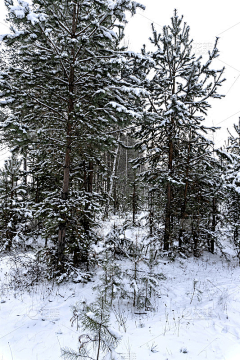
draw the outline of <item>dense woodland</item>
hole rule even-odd
[[[240,130],[238,125],[231,129],[225,148],[216,149],[210,137],[218,129],[204,125],[208,110],[225,96],[220,92],[224,69],[214,70],[214,61],[219,55],[217,38],[206,62],[192,52],[192,41],[189,27],[175,9],[170,25],[164,27],[160,35],[152,25],[152,34],[148,44],[144,45],[140,53],[135,53],[122,46],[127,12],[134,14],[142,5],[130,0],[109,1],[105,0],[33,0],[31,8],[24,0],[14,4],[12,0],[5,0],[11,34],[1,36],[2,46],[0,64],[1,147],[12,151],[0,173],[0,239],[1,253],[33,250],[42,264],[46,264],[52,277],[68,274],[74,269],[91,269],[98,260],[93,248],[102,240],[122,255],[134,248],[131,244],[126,245],[120,235],[122,230],[114,227],[106,240],[99,236],[98,228],[102,221],[116,215],[126,218],[123,228],[143,226],[140,217],[148,230],[143,251],[153,251],[154,256],[200,256],[205,251],[213,252],[222,248],[222,238],[233,242],[236,254],[240,254],[239,181]]]

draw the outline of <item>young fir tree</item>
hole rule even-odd
[[[149,55],[153,67],[145,67],[145,72],[148,73],[148,78],[145,82],[145,86],[149,93],[148,99],[144,102],[145,110],[145,115],[143,120],[137,123],[138,127],[136,133],[138,140],[137,148],[143,151],[143,157],[136,160],[136,164],[147,164],[147,168],[142,174],[144,179],[152,186],[151,191],[157,193],[157,197],[163,199],[164,246],[164,250],[169,250],[171,243],[178,238],[174,233],[178,219],[187,217],[186,204],[188,197],[188,184],[190,180],[190,170],[199,163],[197,156],[198,148],[209,150],[209,142],[203,135],[209,131],[203,124],[204,116],[210,106],[208,100],[212,98],[221,98],[217,91],[224,80],[220,80],[225,69],[215,70],[211,68],[213,60],[218,57],[217,38],[213,50],[209,52],[208,60],[205,64],[201,64],[201,57],[197,58],[192,52],[192,42],[189,38],[190,29],[177,14],[176,9],[171,20],[171,26],[164,26],[162,34],[158,34],[153,25],[153,36],[150,41],[156,50],[146,53],[145,46],[142,51],[144,56]],[[191,150],[194,145],[195,159]]]
[[[92,232],[93,214],[99,199],[93,189],[94,167],[104,166],[102,156],[104,149],[116,146],[113,129],[124,124],[134,117],[141,117],[141,106],[135,102],[143,91],[136,80],[129,77],[134,59],[132,52],[120,51],[119,43],[123,36],[123,29],[126,22],[125,12],[130,11],[133,15],[138,7],[144,7],[134,1],[122,0],[115,2],[104,0],[78,0],[71,2],[67,0],[33,0],[31,6],[25,1],[18,1],[18,5],[14,5],[12,0],[4,0],[8,10],[8,19],[11,25],[11,34],[2,36],[8,59],[2,66],[0,77],[1,99],[1,106],[6,108],[7,118],[2,124],[5,140],[10,142],[15,148],[25,148],[31,161],[29,166],[34,185],[37,189],[37,215],[40,219],[43,227],[50,227],[56,250],[57,265],[62,269],[66,251],[73,255],[75,262],[87,260]],[[39,183],[42,188],[39,193]]]

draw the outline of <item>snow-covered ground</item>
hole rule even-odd
[[[121,326],[114,315],[111,316],[112,328],[122,333],[122,339],[116,350],[126,360],[192,360],[213,359],[240,360],[240,269],[235,260],[227,261],[217,255],[205,253],[202,258],[178,259],[173,262],[163,259],[159,261],[158,271],[166,276],[166,280],[160,281],[159,286],[160,295],[154,300],[155,311],[145,311],[136,314],[132,306],[126,306],[122,314],[125,319],[125,325]],[[94,283],[72,283],[56,285],[50,282],[45,282],[25,289],[20,287],[9,290],[7,286],[9,279],[9,259],[5,257],[0,260],[0,360],[56,360],[60,359],[61,348],[66,346],[78,350],[78,337],[81,333],[81,328],[77,330],[75,322],[72,327],[70,320],[72,316],[71,306],[82,299],[93,302],[95,294],[92,288]],[[97,275],[93,278],[97,281]]]

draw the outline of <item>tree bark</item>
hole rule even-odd
[[[213,212],[212,217],[212,233],[214,233],[216,229],[216,212],[217,208],[216,203],[216,199],[214,196],[213,201],[212,208]],[[213,253],[214,253],[215,247],[215,242],[212,234],[210,245],[210,252]]]
[[[23,160],[24,175],[24,183],[27,187],[27,157],[28,156],[24,155]]]
[[[67,131],[66,142],[66,148],[64,166],[64,172],[62,193],[61,196],[62,200],[67,201],[68,199],[70,179],[71,151],[72,134],[73,126],[73,122],[74,100],[73,95],[75,91],[74,81],[75,77],[74,60],[70,67],[69,76],[68,89],[69,93],[68,106],[68,115],[66,127]],[[67,213],[63,221],[59,223],[58,236],[58,252],[57,250],[58,258],[58,264],[60,263],[61,267],[63,266],[64,258],[64,253],[66,242]],[[76,29],[76,4],[73,9],[72,28],[72,32],[71,37],[75,39]],[[72,58],[74,59],[75,52],[73,47],[72,50]]]
[[[134,170],[134,174],[133,189],[132,201],[133,217],[133,225],[135,225],[136,218],[137,208],[137,201],[136,184],[136,175]]]
[[[190,152],[190,143],[189,141],[188,147],[188,151],[187,166],[185,178],[184,196],[183,200],[183,204],[181,208],[181,214],[180,221],[181,225],[179,233],[179,248],[183,247],[182,246],[183,241],[182,240],[184,230],[183,228],[184,220],[186,216],[187,199],[188,187],[189,183],[188,179],[189,173]],[[191,136],[190,139],[191,141]]]
[[[163,249],[167,251],[168,251],[170,246],[171,222],[171,215],[172,195],[172,186],[170,181],[168,179],[167,188],[167,199],[166,208],[165,223],[164,242],[164,247]],[[169,164],[168,166],[169,172],[170,177],[172,172],[173,152],[173,141],[174,140],[170,139],[169,144]]]
[[[167,200],[166,207],[165,222],[164,243],[164,250],[168,251],[170,247],[171,235],[171,222],[172,208],[171,210],[172,202],[172,187],[171,180],[168,180],[167,185]],[[171,116],[171,125],[169,137],[169,145],[168,143],[169,149],[168,170],[168,174],[171,178],[172,175],[173,169],[173,162],[174,146],[173,142],[174,134],[174,118],[175,117]],[[175,88],[176,82],[175,78],[176,68],[175,63],[174,61],[172,65],[171,62],[170,63],[168,52],[167,53],[169,64],[169,69],[171,77],[172,83],[172,95],[176,94],[175,93]],[[175,47],[176,45],[176,34],[175,36]]]
[[[109,184],[108,195],[106,204],[105,209],[105,217],[108,217],[109,208],[110,198],[112,194],[114,185],[114,177],[116,174],[117,163],[117,159],[119,151],[119,144],[120,138],[120,134],[119,132],[118,141],[118,145],[116,150],[114,154],[114,157],[112,170],[111,175],[109,179]],[[114,207],[115,209],[115,206]]]
[[[154,235],[153,234],[153,219],[154,215],[153,204],[153,192],[150,192],[148,196],[149,206],[150,211],[149,212],[149,222],[150,236]]]

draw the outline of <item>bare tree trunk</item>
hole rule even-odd
[[[214,196],[213,200],[212,207],[213,214],[212,212],[212,233],[214,233],[216,229],[216,209],[217,211],[216,200]],[[214,254],[215,242],[212,234],[210,245],[210,252]]]
[[[11,193],[10,198],[11,196],[10,210],[11,218],[10,223],[11,221],[11,226],[7,228],[7,233],[6,231],[8,241],[7,243],[6,250],[9,251],[10,251],[12,247],[12,243],[14,235],[15,222],[13,216],[13,207],[14,189],[14,176],[12,172],[11,177]]]
[[[164,250],[168,251],[170,246],[171,236],[171,222],[172,208],[171,210],[172,202],[172,187],[171,180],[168,180],[167,187],[167,201],[166,206],[165,221],[164,242]],[[174,146],[173,142],[174,134],[174,118],[175,117],[171,116],[171,128],[169,136],[169,151],[168,168],[169,174],[167,174],[171,177],[172,176],[173,168],[173,162]],[[167,52],[167,55],[169,63],[169,68],[171,76],[172,84],[172,95],[176,94],[175,93],[175,87],[176,83],[175,76],[176,69],[175,68],[176,66],[174,61],[172,65],[171,63]],[[176,35],[175,37],[175,47],[176,45]]]
[[[89,165],[88,180],[88,192],[91,193],[92,193],[93,189],[93,162],[91,161],[89,161]]]
[[[72,64],[70,68],[68,90],[69,90],[68,109],[67,132],[67,138],[65,158],[64,165],[64,173],[62,193],[61,196],[62,200],[67,201],[68,199],[69,188],[70,180],[71,150],[72,134],[73,126],[72,124],[73,120],[74,102],[73,95],[75,91],[74,81],[75,79],[75,73],[74,64]],[[58,252],[57,250],[58,258],[58,264],[59,262],[62,268],[63,262],[64,254],[66,239],[67,215],[65,213],[65,217],[64,221],[59,224],[58,237]],[[70,37],[75,38],[76,28],[76,5],[74,5],[73,13],[72,26],[72,33]],[[74,60],[75,53],[73,48],[72,51],[72,55]]]
[[[89,195],[92,193],[93,185],[93,162],[91,161],[89,161],[88,168],[88,170],[85,169],[85,175],[86,181],[85,186],[85,190]],[[89,222],[88,215],[85,215],[84,218],[83,225],[85,233],[88,233],[90,228],[90,224]],[[86,201],[85,208],[85,214],[87,214],[89,207],[89,201]]]
[[[153,219],[154,215],[153,206],[153,192],[150,192],[148,197],[149,205],[149,222],[150,236],[154,235],[153,234]]]
[[[116,173],[116,169],[117,159],[119,151],[119,144],[120,138],[120,134],[119,132],[118,141],[118,145],[116,150],[114,154],[113,166],[110,178],[109,184],[109,188],[106,205],[105,208],[105,217],[108,217],[109,208],[110,200],[113,190],[114,182],[114,177]]]
[[[188,179],[189,173],[190,152],[190,143],[189,141],[188,147],[188,151],[187,166],[185,178],[185,184],[184,193],[183,204],[181,208],[180,226],[179,237],[179,248],[183,247],[182,246],[182,241],[184,229],[183,230],[184,224],[184,220],[186,216],[187,199],[188,187],[189,183]],[[191,141],[191,137],[190,135],[190,139]]]
[[[172,186],[170,181],[168,179],[167,190],[167,201],[166,206],[165,223],[164,242],[164,250],[168,251],[170,246],[171,223],[171,215],[172,195]],[[172,172],[173,152],[173,141],[174,140],[170,139],[169,144],[169,164],[168,166],[169,172],[170,177]]]
[[[200,219],[199,208],[199,204],[201,197],[201,196],[200,189],[197,196],[197,211],[195,217],[196,221],[194,221],[193,227],[194,225],[193,234],[193,240],[194,246],[193,251],[194,257],[199,257],[200,255],[199,242],[200,228],[199,230]]]
[[[126,147],[125,152],[125,163],[126,161],[125,168],[126,166],[125,171],[125,177],[126,187],[128,183],[128,150]],[[128,147],[128,137],[126,134],[126,144]]]
[[[133,217],[133,225],[135,225],[136,218],[137,208],[137,202],[136,185],[136,174],[134,170],[134,175],[133,190],[132,201]]]
[[[27,185],[27,157],[28,156],[24,155],[23,160],[24,175],[24,184]]]

